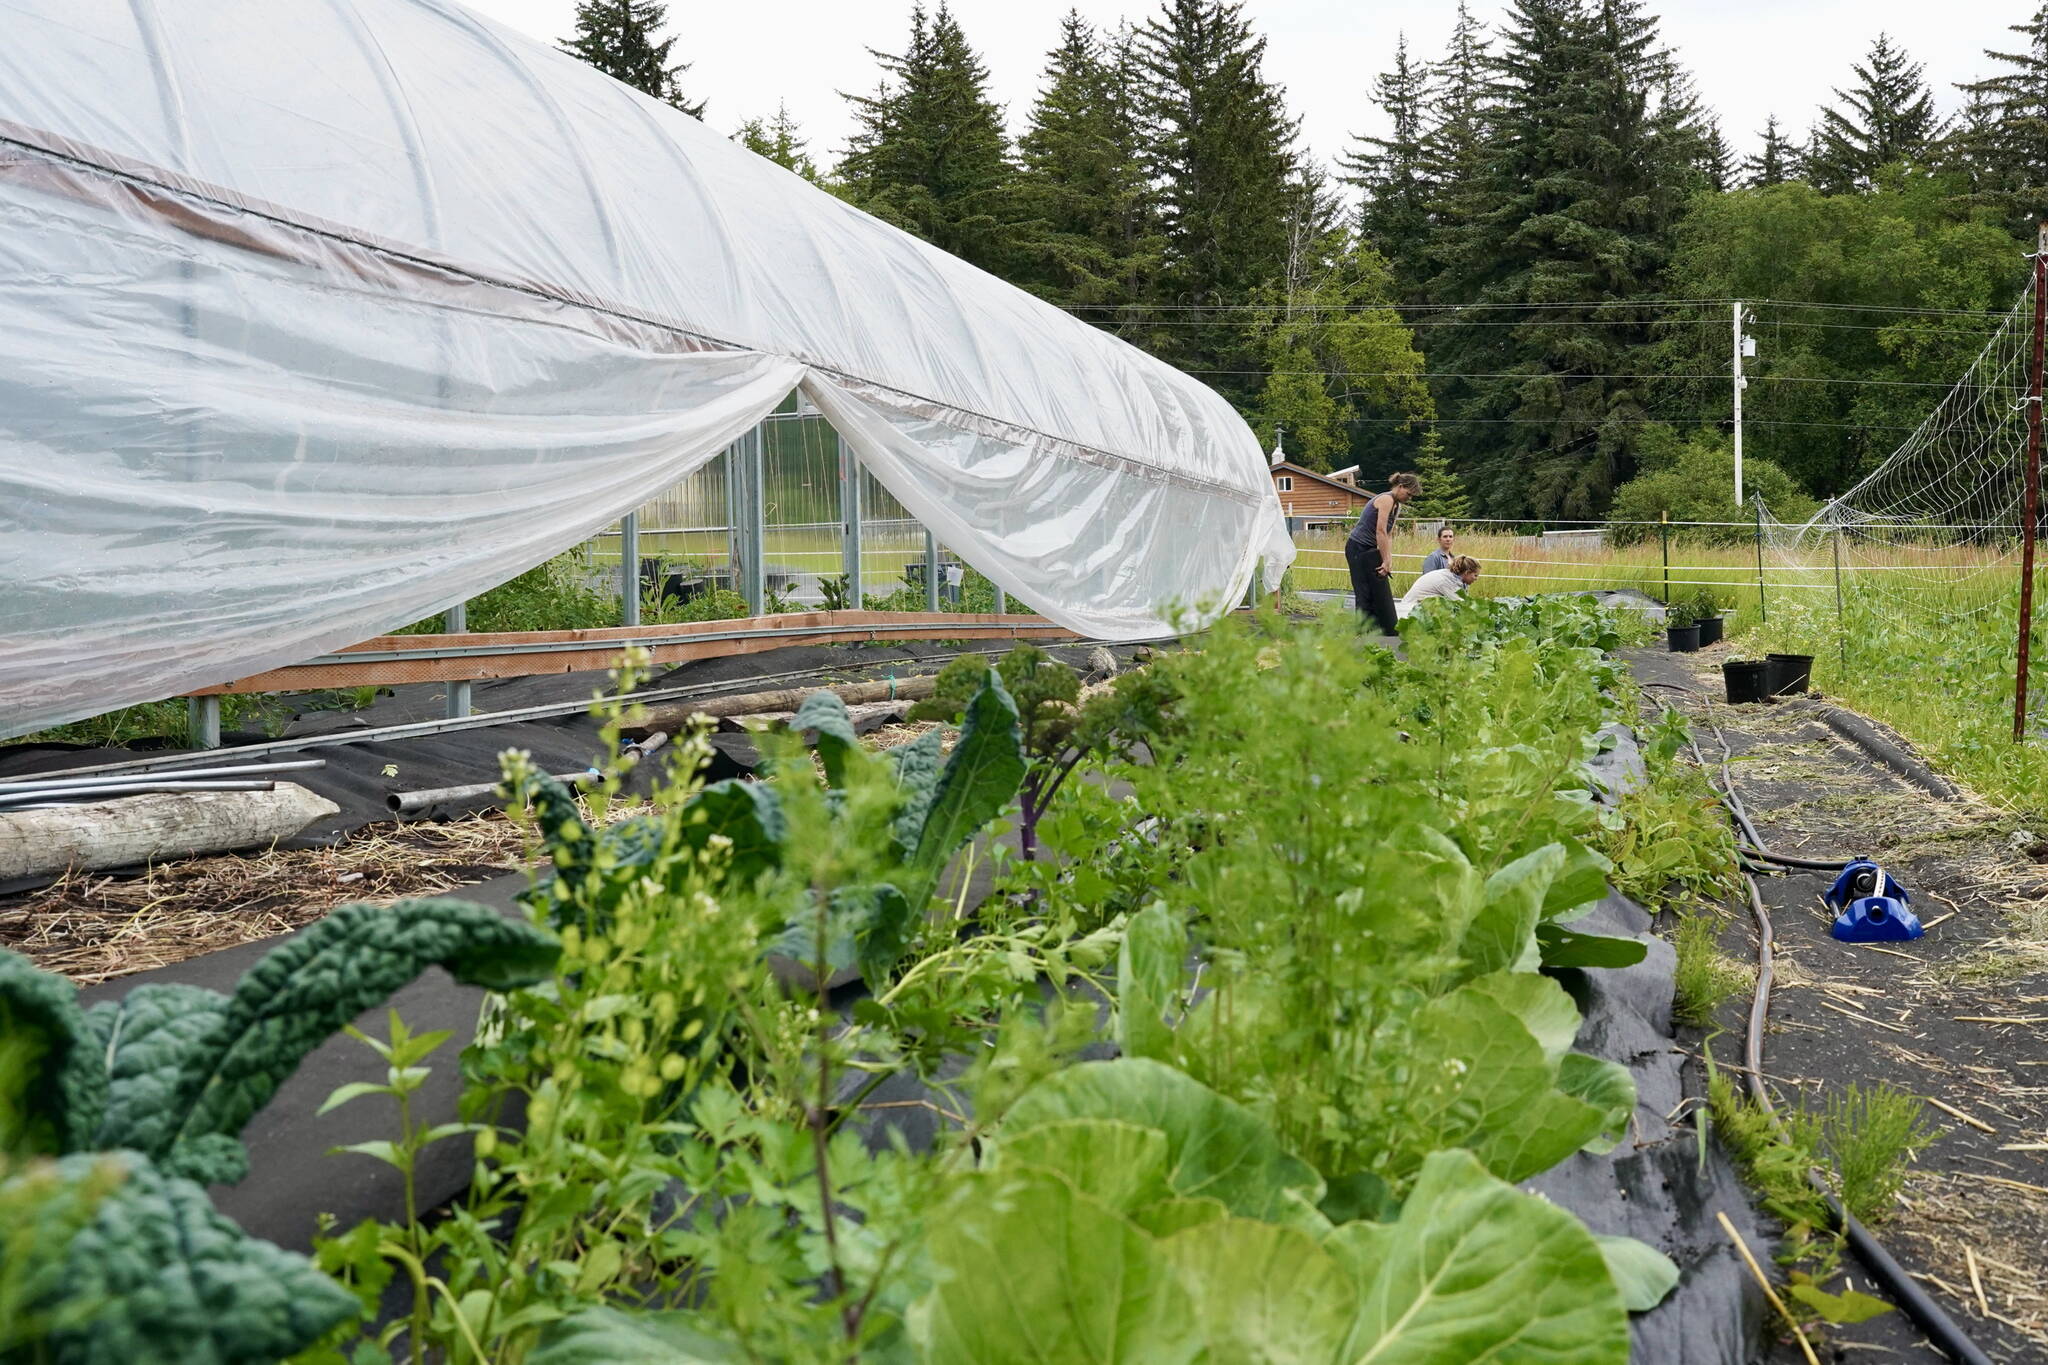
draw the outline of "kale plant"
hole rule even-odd
[[[1159,675],[1146,671],[1131,673],[1084,698],[1078,673],[1030,643],[1020,643],[992,667],[984,656],[962,655],[949,662],[935,680],[933,695],[914,705],[908,718],[959,723],[970,703],[993,676],[1015,701],[1027,767],[1018,790],[1020,854],[1028,863],[1037,857],[1039,824],[1056,796],[1083,760],[1120,754],[1166,724],[1171,696],[1159,686]]]
[[[0,1242],[0,1282],[30,1285],[20,1310],[50,1323],[43,1347],[56,1365],[129,1365],[140,1360],[215,1365],[274,1361],[303,1348],[356,1311],[355,1300],[301,1258],[246,1235],[215,1211],[201,1182],[234,1182],[247,1172],[239,1133],[313,1049],[358,1015],[438,963],[466,983],[499,990],[536,981],[551,969],[558,949],[550,935],[466,901],[417,900],[390,907],[344,906],[275,948],[246,973],[230,996],[188,985],[143,985],[119,1000],[79,1010],[73,985],[0,951],[0,1013],[12,1058],[0,1079],[0,1151],[13,1161],[47,1159],[0,1187],[0,1207],[21,1192],[21,1180],[39,1180],[91,1202],[92,1214],[64,1236]]]

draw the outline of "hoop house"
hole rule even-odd
[[[1195,380],[846,204],[584,65],[438,0],[0,0],[0,664],[0,734],[11,734],[292,662],[445,608],[582,539],[709,459],[800,386],[904,507],[1011,593],[1086,635],[1123,640],[1164,634],[1175,606],[1215,609],[1239,597],[1260,554],[1274,572],[1292,557],[1255,437],[1225,401]]]

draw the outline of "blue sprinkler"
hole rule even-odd
[[[1823,901],[1839,912],[1832,927],[1833,938],[1847,942],[1878,942],[1920,938],[1925,931],[1910,906],[1906,889],[1872,860],[1857,860],[1847,863]]]

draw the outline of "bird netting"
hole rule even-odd
[[[1954,678],[1973,678],[1977,705],[2011,708],[2025,533],[2035,303],[2031,289],[2014,302],[1966,371],[1898,448],[1867,475],[1804,522],[1780,523],[1763,509],[1761,531],[1792,609],[1832,613],[1844,667],[1897,670],[1916,658]]]

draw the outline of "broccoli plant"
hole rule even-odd
[[[1126,752],[1164,725],[1171,693],[1151,669],[1131,673],[1084,698],[1079,674],[1030,643],[1020,643],[992,667],[984,656],[962,655],[949,662],[937,677],[932,697],[915,704],[908,718],[959,723],[969,702],[992,676],[997,678],[1015,702],[1022,735],[1026,769],[1018,791],[1020,853],[1027,862],[1036,859],[1038,826],[1046,810],[1080,762],[1091,755]]]
[[[33,1180],[89,1198],[92,1212],[60,1237],[0,1241],[0,1282],[33,1287],[18,1310],[48,1324],[41,1354],[60,1365],[150,1361],[215,1365],[274,1361],[302,1349],[358,1310],[355,1299],[300,1257],[250,1237],[215,1211],[201,1182],[235,1182],[248,1170],[240,1132],[312,1050],[351,1020],[436,963],[467,983],[500,990],[530,984],[549,974],[559,950],[552,936],[479,905],[453,900],[416,900],[386,908],[346,905],[275,949],[247,972],[230,995],[181,984],[143,985],[119,1000],[80,1010],[72,984],[0,951],[0,1013],[10,1064],[0,1069],[0,1154],[24,1170],[0,1187],[0,1205],[8,1204],[16,1181]]]

